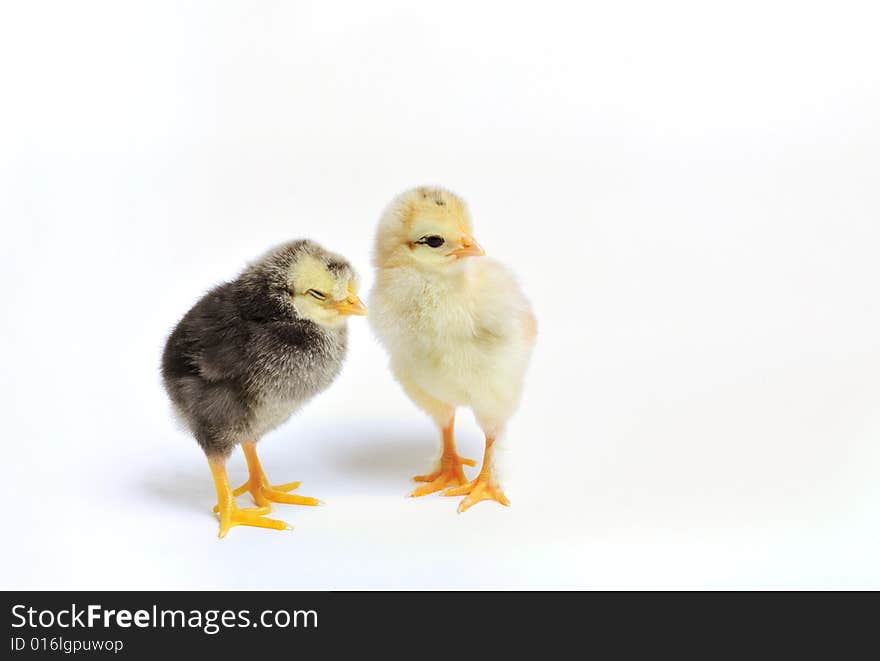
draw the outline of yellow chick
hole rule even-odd
[[[410,496],[421,496],[445,489],[444,496],[465,496],[458,508],[459,513],[488,498],[509,506],[493,466],[493,447],[519,403],[528,362],[538,327],[530,305],[510,271],[487,256],[473,236],[471,220],[463,199],[442,188],[422,187],[406,191],[391,202],[379,222],[374,248],[375,284],[370,295],[372,327],[390,355],[392,371],[412,401],[430,415],[442,431],[442,451],[436,471],[413,478],[423,483]],[[476,463],[457,454],[453,432],[455,412],[458,406],[470,406],[485,435],[485,450],[482,467],[477,478],[468,483],[462,467]]]

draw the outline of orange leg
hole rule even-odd
[[[232,493],[235,497],[249,491],[256,505],[260,507],[270,507],[271,502],[300,505],[315,506],[322,502],[314,498],[287,493],[299,487],[300,481],[271,486],[263,470],[256,452],[256,443],[242,443],[242,447],[246,460],[249,473],[249,479]]]
[[[461,485],[467,481],[463,471],[462,465],[475,466],[475,461],[461,457],[457,453],[454,438],[454,414],[442,431],[443,448],[439,468],[430,474],[414,476],[414,480],[425,484],[415,489],[409,496],[414,497],[422,496],[439,491],[452,485]]]
[[[485,500],[494,500],[505,506],[509,506],[509,501],[499,486],[492,467],[492,458],[494,438],[487,436],[483,463],[480,473],[476,479],[464,485],[448,489],[443,496],[466,496],[461,502],[458,508],[459,513],[464,512],[476,503]]]
[[[266,507],[250,508],[238,508],[229,483],[224,460],[209,460],[210,466],[214,480],[219,504],[214,509],[219,513],[220,523],[219,537],[224,538],[231,527],[242,525],[281,530],[292,530],[293,528],[285,522],[264,517],[270,508]]]

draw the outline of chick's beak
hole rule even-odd
[[[450,252],[449,254],[459,258],[470,256],[485,256],[485,251],[473,237],[469,235],[464,235],[461,239],[461,247]]]
[[[341,315],[348,315],[367,316],[367,308],[355,293],[350,293],[345,300],[332,304],[332,308],[336,310]]]

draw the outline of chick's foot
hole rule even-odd
[[[249,477],[245,483],[233,491],[233,497],[249,492],[256,505],[265,508],[271,508],[271,502],[297,505],[314,506],[321,504],[318,499],[287,493],[301,486],[299,481],[282,484],[274,486],[270,484],[257,455],[255,443],[243,443],[242,448],[247,462]]]
[[[312,506],[321,504],[321,501],[314,498],[287,493],[297,488],[301,485],[300,481],[273,486],[264,481],[259,482],[255,485],[249,480],[232,492],[233,496],[239,496],[247,492],[251,493],[252,498],[259,507],[247,508],[240,510],[262,514],[266,514],[272,512],[271,502],[276,502],[288,504],[295,504]],[[219,512],[219,505],[214,505],[214,513]]]
[[[220,524],[219,538],[225,537],[231,528],[240,525],[251,526],[279,530],[292,530],[291,526],[282,521],[266,518],[262,516],[270,511],[269,507],[246,508],[242,509],[237,506],[233,493],[230,487],[224,459],[209,458],[209,463],[214,480],[219,504],[213,510],[219,514]]]
[[[474,480],[468,483],[458,487],[451,488],[444,492],[442,496],[466,496],[459,505],[458,512],[462,513],[474,505],[484,500],[494,500],[505,506],[509,506],[509,501],[493,477],[481,474]]]
[[[222,507],[214,508],[219,512],[220,526],[219,537],[224,538],[232,527],[239,526],[248,526],[279,530],[293,530],[292,526],[283,521],[268,518],[261,516],[271,510],[267,507],[249,508],[240,508],[232,501],[228,501]]]
[[[414,476],[413,481],[425,483],[410,493],[410,497],[418,497],[430,494],[452,486],[465,484],[467,480],[462,465],[475,466],[476,461],[453,454],[445,454],[441,459],[441,466],[432,473]]]
[[[296,505],[313,506],[321,504],[320,500],[314,498],[288,493],[301,485],[299,481],[278,485],[270,485],[263,475],[260,479],[251,479],[234,491],[234,495],[240,495],[246,491],[250,492],[252,499],[258,507],[271,509],[271,502]]]

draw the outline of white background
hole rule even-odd
[[[3,542],[0,546],[0,586],[14,588],[648,588],[880,586],[880,43],[870,2],[604,3],[401,2],[16,2],[0,10],[0,247]],[[174,426],[159,378],[159,356],[168,331],[200,294],[276,242],[308,235],[351,258],[369,288],[371,238],[382,207],[400,190],[422,183],[443,183],[469,200],[481,244],[516,270],[539,316],[540,334],[522,407],[510,426],[502,470],[512,508],[483,503],[458,516],[455,498],[406,499],[410,476],[427,469],[439,441],[430,421],[403,396],[364,320],[352,320],[350,358],[335,385],[260,445],[267,472],[274,481],[304,480],[300,492],[326,500],[326,508],[276,507],[276,515],[297,526],[291,534],[238,527],[218,541],[211,476],[198,446]],[[466,455],[480,458],[483,439],[468,412],[460,416],[458,440]],[[246,472],[239,453],[229,464],[236,483]]]

